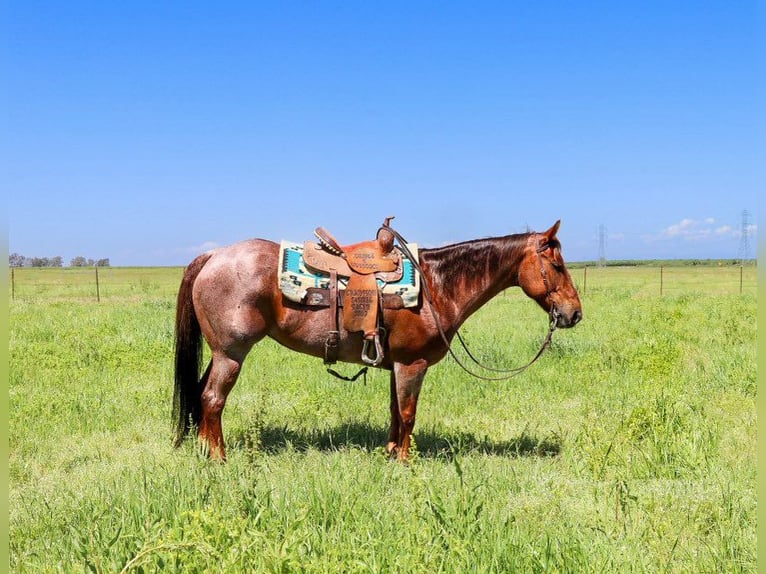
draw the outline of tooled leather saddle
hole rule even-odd
[[[384,283],[398,281],[402,276],[401,254],[394,247],[394,236],[389,227],[392,216],[384,220],[374,240],[343,246],[324,228],[319,227],[314,231],[319,243],[305,241],[303,255],[306,267],[329,275],[330,306],[336,328],[329,332],[325,347],[325,363],[335,363],[337,359],[340,327],[337,306],[342,303],[342,328],[351,333],[361,332],[364,343],[361,358],[364,363],[373,366],[379,365],[383,359],[383,345],[381,338],[385,335],[379,319],[383,298],[378,285],[378,278]],[[339,301],[338,278],[347,280],[343,301]],[[370,349],[371,344],[374,348],[374,354]]]

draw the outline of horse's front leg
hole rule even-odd
[[[427,360],[420,359],[410,364],[395,363],[390,377],[390,390],[391,428],[386,450],[391,455],[396,454],[399,460],[404,460],[408,459],[412,433],[415,423],[417,404],[420,391],[428,366]]]
[[[391,423],[388,441],[386,447],[386,451],[389,455],[393,456],[396,452],[399,441],[401,422],[401,418],[399,414],[399,406],[396,388],[396,378],[393,368],[390,372],[390,411]]]

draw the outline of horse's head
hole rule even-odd
[[[561,254],[561,246],[556,236],[560,224],[560,220],[544,233],[530,233],[524,256],[518,275],[519,285],[527,296],[535,300],[555,321],[555,327],[565,328],[574,327],[582,318],[582,311],[580,299]]]

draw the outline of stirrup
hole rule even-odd
[[[382,362],[384,353],[383,352],[383,348],[380,339],[380,331],[383,329],[377,329],[373,338],[374,339],[364,339],[362,352],[361,354],[361,358],[364,363],[371,366],[377,366]],[[374,358],[370,356],[369,351],[370,343],[374,341],[375,356]]]

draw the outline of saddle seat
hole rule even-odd
[[[388,228],[391,217],[385,219],[383,226],[379,229],[375,240],[362,242],[342,247],[328,231],[321,227],[315,229],[315,234],[319,240],[324,257],[320,256],[318,263],[328,266],[334,263],[346,271],[345,267],[334,258],[340,258],[348,265],[348,276],[354,273],[365,275],[380,272],[391,272],[396,270],[398,263],[397,254],[394,250],[394,237]]]
[[[382,329],[378,326],[382,295],[378,286],[378,279],[385,283],[399,281],[402,276],[401,254],[394,247],[394,236],[388,227],[392,217],[387,217],[378,231],[376,239],[342,247],[329,232],[320,226],[314,231],[320,243],[305,241],[303,254],[306,267],[330,275],[331,302],[337,322],[337,281],[339,276],[348,279],[343,305],[343,328],[350,333],[362,332],[365,344],[362,353],[362,361],[373,366],[382,362],[383,353],[380,335]],[[338,331],[332,332],[327,344],[337,344]],[[371,342],[375,344],[375,357],[369,357],[368,349]]]

